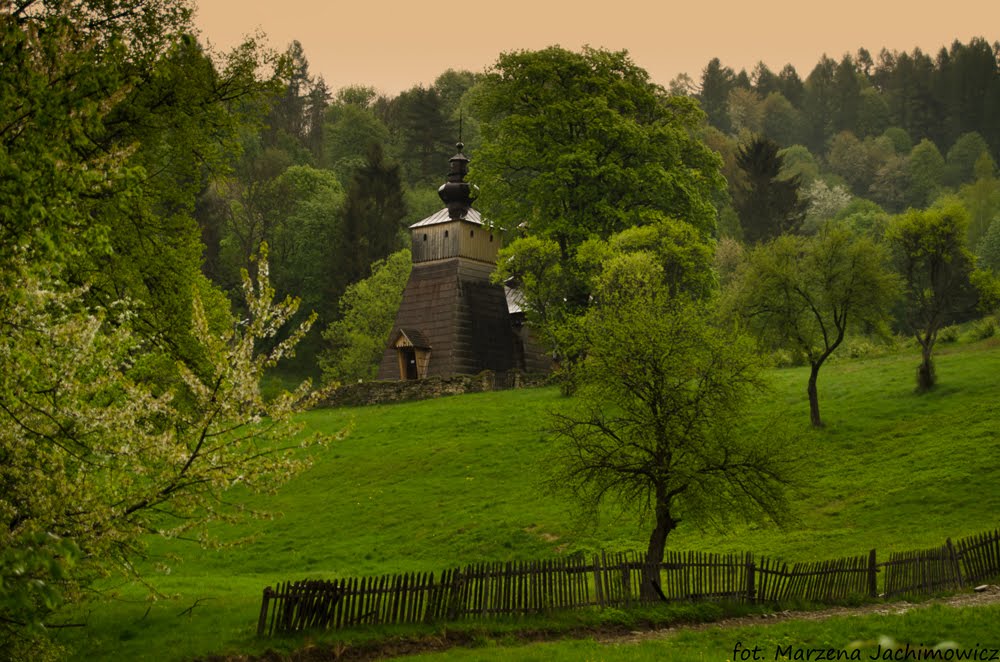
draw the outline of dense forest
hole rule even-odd
[[[995,175],[1000,153],[1000,45],[976,38],[965,44],[957,41],[933,57],[920,51],[843,54],[839,61],[824,55],[804,78],[789,64],[776,73],[760,62],[751,72],[735,72],[713,58],[696,79],[682,74],[668,84],[668,93],[696,98],[708,120],[699,130],[703,141],[722,155],[727,189],[716,201],[719,235],[752,240],[768,237],[769,231],[755,226],[755,218],[785,214],[785,227],[813,234],[825,221],[836,218],[879,233],[890,215],[930,205],[943,196],[956,196],[970,214],[968,245],[994,268],[1000,268],[1000,226],[990,230],[1000,210],[1000,184]],[[347,286],[371,275],[370,265],[407,246],[406,224],[440,208],[436,193],[459,135],[474,163],[479,140],[476,93],[482,73],[448,70],[429,87],[416,86],[392,98],[363,85],[330,91],[321,77],[312,74],[302,46],[295,42],[285,51],[276,90],[258,131],[243,132],[242,148],[229,176],[211,181],[201,193],[195,214],[206,246],[205,273],[216,283],[234,292],[238,271],[261,240],[269,241],[278,290],[299,294],[326,326],[344,315],[337,305]],[[320,349],[318,335],[302,356],[305,370]],[[356,368],[333,374],[342,380],[371,376]],[[774,189],[772,200],[759,200],[762,185]]]

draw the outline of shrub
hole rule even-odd
[[[940,330],[938,334],[938,341],[944,343],[953,343],[958,341],[960,334],[960,328],[956,325],[950,325]]]
[[[973,323],[970,330],[970,335],[973,340],[983,340],[994,336],[997,332],[998,323],[996,317],[992,316],[988,316],[974,322]]]

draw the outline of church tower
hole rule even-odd
[[[475,374],[487,369],[499,372],[523,367],[523,344],[513,327],[504,288],[489,281],[500,245],[500,235],[484,224],[478,211],[472,208],[475,189],[465,181],[469,160],[462,152],[463,144],[458,142],[458,153],[450,159],[450,169],[446,182],[437,190],[446,208],[410,226],[411,235],[412,269],[378,374],[380,380],[400,380],[461,374]]]

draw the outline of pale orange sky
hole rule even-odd
[[[762,60],[776,72],[790,61],[804,79],[823,53],[835,58],[864,46],[875,56],[882,47],[909,51],[918,46],[934,55],[941,46],[981,36],[992,42],[1000,38],[1000,0],[799,0],[766,0],[739,2],[732,0],[686,0],[682,2],[635,0],[604,1],[520,0],[429,3],[397,0],[319,2],[315,0],[195,0],[198,6],[195,20],[205,38],[222,51],[236,44],[244,35],[263,30],[271,47],[283,51],[294,38],[301,41],[313,75],[322,75],[332,91],[349,84],[366,84],[392,95],[417,84],[428,85],[447,68],[483,71],[503,51],[541,48],[555,44],[574,50],[585,44],[629,51],[637,64],[645,68],[655,81],[665,86],[677,73],[686,72],[697,81],[707,61],[716,56],[736,71]]]

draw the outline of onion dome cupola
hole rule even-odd
[[[468,172],[468,164],[470,160],[463,152],[464,144],[460,142],[456,144],[457,152],[450,160],[450,169],[445,183],[439,187],[438,194],[447,207],[451,219],[465,218],[478,194],[478,187],[463,181]]]

